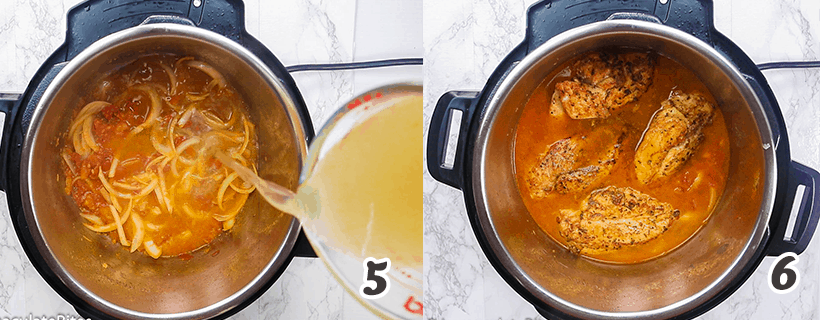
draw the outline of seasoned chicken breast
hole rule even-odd
[[[634,161],[637,177],[642,183],[647,184],[673,174],[691,157],[704,138],[703,127],[711,123],[714,116],[714,107],[701,94],[676,94],[661,103],[661,107],[653,117],[636,151]]]
[[[647,89],[652,82],[654,67],[656,60],[655,56],[647,53],[629,53],[617,54],[598,52],[588,54],[573,64],[570,69],[574,75],[574,79],[557,83],[552,98],[550,109],[550,113],[555,116],[566,114],[573,119],[607,118],[615,111],[627,103],[637,100]]]
[[[608,251],[617,250],[625,246],[643,243],[654,239],[666,231],[674,221],[679,218],[680,213],[669,204],[658,200],[648,195],[628,187],[623,188],[610,186],[606,188],[593,191],[590,195],[582,204],[580,210],[562,210],[560,214],[559,233],[565,238],[570,249],[576,253],[589,254],[602,253]]]
[[[527,178],[530,193],[533,198],[542,198],[553,191],[563,194],[581,191],[600,182],[602,178],[608,176],[622,152],[622,145],[626,136],[624,131],[614,130],[597,130],[588,135],[574,136],[557,141],[549,146],[546,151],[540,157],[539,163],[529,171]]]

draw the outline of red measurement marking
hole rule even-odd
[[[348,109],[353,109],[357,107],[363,103],[358,99],[356,99],[348,104]]]
[[[347,106],[348,109],[353,109],[363,104],[363,102],[368,102],[374,98],[382,98],[382,93],[378,92],[374,95],[368,94],[364,95],[361,99],[357,98],[357,99],[349,103]]]
[[[404,307],[408,312],[418,314],[423,314],[423,304],[420,302],[415,300],[413,296],[409,296],[408,300],[405,302]]]

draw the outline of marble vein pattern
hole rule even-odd
[[[512,290],[489,263],[476,240],[467,216],[462,192],[434,180],[426,170],[424,174],[425,319],[543,319],[530,305]],[[443,93],[453,90],[480,91],[489,76],[504,56],[523,40],[526,10],[535,0],[455,0],[451,1],[424,1],[425,90],[424,121],[428,125],[436,103]],[[774,61],[819,60],[820,51],[820,2],[807,0],[745,1],[715,0],[715,27],[737,44],[757,63]],[[745,284],[724,302],[699,318],[706,319],[816,319],[820,310],[818,279],[819,240],[814,239],[800,258],[797,268],[801,271],[801,285],[790,294],[777,295],[768,288],[765,277],[774,258],[766,258]],[[776,96],[786,123],[793,159],[814,168],[820,168],[820,95],[820,70],[773,70],[764,72]]]
[[[246,29],[271,50],[284,65],[354,61],[355,37],[367,38],[367,35],[356,35],[368,29],[357,30],[357,14],[368,12],[360,3],[374,5],[364,0],[309,0],[283,1],[245,0]],[[65,39],[66,12],[80,0],[0,0],[0,66],[0,92],[23,93],[29,80],[43,62]],[[296,257],[279,279],[259,300],[231,318],[236,319],[376,319],[338,284],[320,260]],[[18,241],[10,221],[4,193],[0,198],[0,317],[24,316],[30,313],[52,315],[77,313],[52,290],[31,265]],[[348,71],[302,72],[293,75],[309,110],[315,128],[320,128],[333,111],[355,95],[373,87],[375,81],[355,81],[356,72]],[[391,52],[386,56],[379,56],[379,52],[361,50],[357,53],[365,58],[394,58],[400,56],[421,57],[419,28],[418,52]],[[421,67],[397,69],[393,73],[405,73],[421,79]],[[373,77],[366,71],[361,71],[361,78]],[[419,18],[420,23],[421,2],[417,2]],[[380,71],[389,76],[391,71]]]

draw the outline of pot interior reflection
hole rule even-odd
[[[571,30],[550,40],[525,58],[503,81],[479,124],[478,143],[473,153],[472,184],[477,203],[478,217],[492,249],[506,270],[530,292],[542,301],[564,313],[580,317],[616,317],[620,313],[649,318],[674,316],[706,301],[735,277],[757,248],[770,215],[776,174],[773,164],[772,135],[759,102],[739,72],[709,47],[688,35],[668,27],[637,21],[606,21]],[[627,47],[652,50],[675,61],[692,70],[711,91],[725,117],[730,143],[729,173],[725,190],[709,220],[694,236],[677,249],[659,258],[641,263],[620,265],[597,262],[573,254],[550,238],[535,222],[525,207],[515,181],[516,169],[513,162],[515,129],[526,101],[542,80],[557,72],[556,67],[585,52],[606,47]]]
[[[58,179],[61,169],[60,148],[63,144],[58,140],[66,131],[75,108],[82,108],[78,100],[108,73],[142,56],[161,52],[195,57],[217,68],[245,100],[251,120],[257,128],[259,145],[259,175],[294,190],[302,163],[306,155],[305,133],[292,101],[280,82],[263,63],[239,45],[217,34],[197,28],[172,24],[151,24],[128,29],[101,39],[68,63],[47,89],[33,114],[24,147],[21,175],[25,214],[40,253],[60,279],[76,294],[92,306],[118,318],[152,317],[161,314],[165,318],[214,316],[234,307],[257,292],[287,260],[299,230],[296,220],[271,208],[255,193],[251,195],[232,230],[220,234],[207,248],[195,251],[190,259],[166,258],[155,260],[145,254],[131,254],[105,236],[86,229],[73,201],[64,191],[65,182]]]

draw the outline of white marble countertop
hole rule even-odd
[[[347,62],[394,58],[422,57],[422,0],[335,0],[331,1],[309,0],[250,0],[246,2],[246,29],[273,52],[285,66],[310,63]],[[66,25],[66,12],[80,0],[0,0],[0,92],[22,93],[30,79],[42,63],[64,40]],[[284,273],[262,297],[232,318],[238,319],[376,319],[338,284],[319,259],[294,258]],[[18,241],[9,219],[8,208],[4,193],[0,198],[0,318],[47,315],[76,314],[74,310],[50,288],[31,265]],[[293,74],[308,107],[314,126],[318,130],[335,110],[358,94],[385,84],[407,81],[421,81],[422,66],[409,66],[356,71],[306,72]]]
[[[437,182],[425,170],[424,187],[425,317],[429,319],[543,319],[532,307],[512,290],[489,263],[477,242],[466,214],[463,196],[460,191]],[[524,37],[526,11],[533,0],[451,0],[424,2],[425,94],[424,123],[429,123],[433,107],[440,96],[450,90],[480,90],[498,64]],[[736,43],[757,63],[788,60],[820,60],[820,0],[715,0],[715,26]],[[816,236],[797,264],[802,276],[798,289],[783,295],[774,294],[767,285],[765,276],[774,258],[766,258],[747,282],[728,299],[700,318],[705,319],[815,319],[820,317],[820,293],[818,267],[820,260],[820,241]],[[820,168],[820,70],[774,70],[764,72],[777,97],[786,122],[793,159],[814,168]]]

